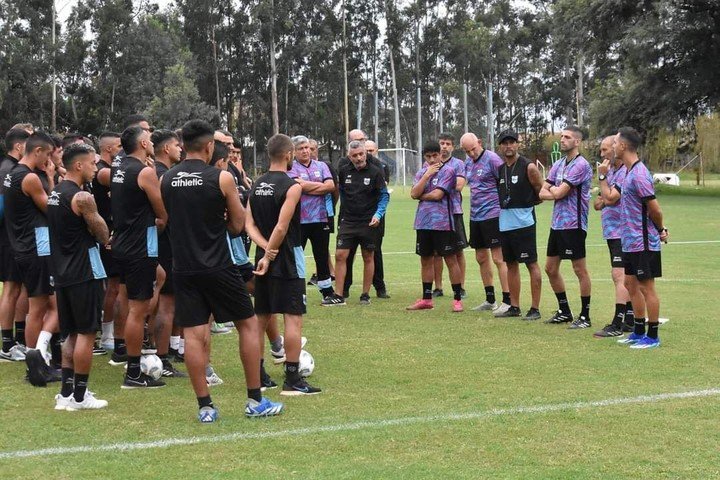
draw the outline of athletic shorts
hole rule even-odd
[[[52,276],[50,272],[50,256],[39,257],[35,256],[16,261],[20,274],[21,282],[25,287],[29,297],[45,296],[54,294],[54,285]]]
[[[241,265],[237,267],[239,271],[244,282],[247,283],[255,277],[253,272],[255,267],[252,263],[248,262],[247,264]]]
[[[162,256],[158,257],[158,262],[165,272],[165,281],[163,285],[160,289],[160,294],[167,295],[174,295],[173,275],[172,266],[172,257],[168,255],[169,256]]]
[[[465,229],[464,222],[463,214],[454,214],[455,232],[457,236],[458,245],[460,249],[464,249],[468,247],[468,242]]]
[[[9,245],[0,246],[0,281],[3,282],[7,281],[14,282],[21,282],[21,277],[17,262],[14,257],[14,253]]]
[[[216,322],[221,323],[231,322],[248,319],[254,315],[254,311],[251,300],[239,270],[236,265],[232,265],[221,270],[187,275],[174,274],[175,300],[175,324],[181,327],[192,327],[207,324],[212,313]]]
[[[263,276],[255,276],[255,290],[254,294],[255,302],[255,310],[257,314],[283,314],[304,315],[306,312],[306,296],[305,279],[288,279],[273,277]]]
[[[609,249],[611,268],[624,268],[624,265],[621,239],[608,239],[607,244]]]
[[[623,256],[625,275],[631,275],[637,277],[638,280],[647,280],[662,277],[661,251],[642,251],[640,252],[623,252]]]
[[[428,257],[436,255],[445,256],[455,253],[463,249],[459,246],[456,231],[445,231],[421,229],[416,231],[416,254],[422,257]]]
[[[330,233],[335,233],[335,218],[334,216],[332,217],[328,217],[328,218],[327,222]]]
[[[105,292],[102,280],[91,280],[79,284],[57,288],[56,293],[58,313],[61,332],[63,338],[75,334],[93,334],[100,329]]]
[[[355,250],[359,244],[363,250],[372,251],[376,250],[378,239],[378,232],[376,227],[371,227],[368,225],[350,225],[341,222],[338,229],[336,249],[342,249]]]
[[[572,260],[586,258],[585,241],[587,233],[584,229],[555,230],[551,229],[549,236],[546,254],[549,257],[558,257]]]
[[[119,273],[120,283],[126,285],[128,300],[150,300],[153,296],[156,279],[156,270],[158,263],[158,259],[147,257],[145,258],[131,260],[115,258]]]
[[[502,246],[503,258],[506,263],[520,263],[529,264],[537,262],[536,229],[536,224],[531,226],[513,230],[501,232],[502,238]]]
[[[107,276],[107,278],[111,278],[118,277],[119,273],[116,261],[112,255],[111,251],[102,246],[99,247],[101,260]]]
[[[470,221],[470,246],[474,249],[481,249],[501,247],[501,237],[499,227],[499,217],[494,218],[482,221]]]

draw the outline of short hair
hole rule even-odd
[[[440,153],[441,149],[438,141],[432,140],[425,143],[422,150],[422,154],[424,155],[427,153]]]
[[[32,123],[17,123],[10,128],[13,129],[17,129],[30,130],[34,131],[35,129]]]
[[[99,141],[100,141],[106,138],[121,138],[121,134],[116,132],[108,131],[104,131],[99,135],[98,140]]]
[[[642,138],[640,134],[634,128],[630,127],[623,127],[618,130],[618,134],[628,145],[630,151],[637,151],[642,143]]]
[[[309,143],[309,138],[303,135],[297,135],[292,137],[292,141],[294,146],[297,147],[305,143]]]
[[[57,134],[52,134],[51,137],[53,140],[55,149],[56,148],[63,148],[64,146],[64,141],[63,137]]]
[[[19,128],[12,128],[6,133],[5,138],[5,147],[7,152],[11,151],[14,148],[15,144],[21,143],[25,143],[30,136],[30,135],[25,129]]]
[[[187,151],[197,151],[201,150],[203,146],[214,139],[215,130],[207,121],[197,119],[195,120],[191,120],[185,123],[182,128],[182,137],[184,149]]]
[[[151,136],[151,140],[154,146],[154,151],[156,154],[161,151],[162,147],[170,140],[174,139],[179,141],[178,136],[173,131],[169,130],[155,130]]]
[[[147,116],[140,114],[133,114],[126,117],[123,124],[124,129],[127,129],[128,127],[137,125],[142,122],[149,122]]]
[[[453,135],[449,133],[445,132],[443,132],[438,135],[438,140],[446,140],[452,142],[453,144],[455,143],[455,139]]]
[[[81,144],[77,143],[69,145],[63,150],[62,163],[66,169],[70,169],[71,167],[80,156],[88,154],[94,154],[95,152],[94,148],[84,143]]]
[[[124,130],[121,135],[121,145],[125,154],[131,154],[137,149],[140,137],[144,131],[141,127],[137,126],[132,126],[134,127],[129,127]]]
[[[350,142],[349,142],[347,147],[348,151],[354,149],[361,148],[365,148],[365,142],[363,141],[358,140],[354,140]]]
[[[214,149],[213,154],[209,163],[209,165],[214,166],[221,160],[227,160],[229,155],[229,147],[222,142],[215,140],[214,145]]]
[[[270,158],[274,159],[279,158],[289,152],[292,152],[294,148],[291,138],[286,135],[282,134],[275,134],[268,140],[267,147],[267,152]]]
[[[308,143],[312,144],[316,144],[314,145],[319,146],[319,142],[316,139],[310,138],[308,139]]]
[[[25,152],[31,152],[37,148],[48,149],[54,149],[54,142],[51,136],[44,132],[40,131],[36,131],[36,132],[29,136],[26,143]]]
[[[240,140],[233,137],[233,147],[238,149],[242,149],[242,143]]]
[[[82,134],[75,132],[71,133],[67,133],[63,138],[63,145],[64,147],[76,142],[77,140],[81,140],[84,142],[85,137]]]
[[[579,127],[574,125],[571,125],[566,127],[562,130],[567,130],[572,132],[576,134],[580,137],[580,140],[584,140],[584,134],[583,130]]]

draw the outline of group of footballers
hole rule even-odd
[[[568,324],[570,329],[590,328],[591,282],[586,263],[586,241],[593,174],[592,165],[578,152],[584,135],[579,127],[570,126],[562,130],[560,141],[561,159],[555,162],[545,178],[534,163],[519,154],[519,135],[509,128],[498,136],[498,154],[484,148],[480,139],[470,132],[462,136],[460,144],[467,157],[465,161],[453,157],[454,139],[450,134],[441,134],[438,141],[431,141],[423,146],[423,165],[415,177],[410,196],[419,202],[415,216],[416,252],[421,258],[422,297],[406,309],[411,310],[433,309],[438,290],[432,288],[442,274],[443,261],[447,267],[453,292],[452,312],[463,312],[465,269],[463,249],[468,246],[462,213],[462,191],[467,184],[470,191],[470,246],[475,250],[487,299],[474,311],[493,310],[495,317],[521,317],[525,320],[538,320],[542,278],[537,255],[535,206],[544,201],[554,202],[546,255],[545,270],[558,303],[558,309],[545,323]],[[662,276],[660,245],[669,239],[659,204],[655,197],[652,176],[637,154],[642,140],[634,128],[622,127],[616,134],[603,139],[599,150],[603,161],[598,167],[599,194],[592,205],[601,212],[603,234],[609,249],[616,306],[612,321],[593,335],[598,338],[621,337],[626,331],[631,334],[617,341],[637,349],[658,347],[659,304],[653,280]],[[579,282],[581,309],[576,318],[571,311],[560,266],[562,260],[570,260]],[[520,265],[526,264],[530,276],[531,306],[524,316],[520,309]],[[502,289],[502,302],[496,302],[492,269],[493,262],[496,266]]]
[[[37,387],[60,381],[55,409],[70,411],[107,407],[88,388],[92,357],[113,348],[109,364],[126,367],[121,387],[128,390],[164,387],[163,378],[189,376],[198,402],[198,420],[209,424],[219,417],[208,388],[223,382],[210,364],[210,335],[236,327],[247,388],[246,416],[277,416],[285,406],[262,396],[264,390],[278,386],[263,368],[264,336],[268,338],[274,363],[285,363],[285,377],[280,395],[313,395],[322,392],[304,379],[299,365],[306,300],[304,247],[310,240],[316,269],[311,281],[319,290],[321,306],[343,306],[349,296],[353,258],[359,246],[364,267],[360,305],[369,305],[371,285],[380,299],[389,299],[383,275],[381,246],[389,200],[387,164],[377,157],[377,147],[360,129],[350,132],[346,154],[336,168],[318,159],[316,142],[304,136],[274,135],[267,143],[269,171],[252,182],[243,169],[240,145],[226,131],[217,131],[204,121],[192,120],[177,131],[153,130],[145,116],[128,117],[122,133],[104,132],[95,143],[82,135],[50,136],[25,123],[14,126],[5,136],[6,156],[0,165],[0,253],[2,361],[26,361],[28,382]],[[542,276],[537,262],[535,206],[543,200],[555,201],[545,268],[559,306],[547,323],[570,323],[570,329],[590,328],[590,279],[584,258],[593,168],[579,152],[582,134],[576,126],[563,129],[560,144],[563,155],[544,180],[535,163],[519,155],[519,135],[510,129],[499,135],[498,154],[484,148],[479,137],[467,132],[459,141],[467,160],[454,158],[455,139],[447,133],[423,146],[423,166],[416,176],[410,195],[419,202],[414,227],[417,232],[416,252],[421,258],[422,297],[407,310],[430,309],[441,292],[443,262],[447,266],[453,293],[452,312],[462,312],[466,269],[463,250],[469,245],[476,251],[486,300],[472,310],[494,312],[495,317],[520,317],[520,262],[530,272],[531,305],[523,319],[538,320]],[[616,293],[616,316],[596,337],[614,337],[632,331],[622,342],[637,348],[657,347],[659,304],[652,279],[661,276],[660,243],[668,238],[649,172],[638,158],[639,134],[628,127],[601,142],[600,193],[593,206],[602,212],[603,232],[609,246]],[[571,312],[559,268],[562,259],[570,259],[580,283],[581,313],[576,319]],[[157,353],[164,364],[160,380],[141,371],[141,355]],[[470,239],[466,240],[461,193],[467,184],[470,192]],[[499,276],[503,299],[497,302],[493,281],[493,263]],[[337,240],[334,266],[328,244],[337,222]],[[283,314],[284,335],[278,334],[277,315]],[[250,241],[256,244],[254,263],[249,260]],[[187,374],[175,368],[172,362],[185,362]]]

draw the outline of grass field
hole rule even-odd
[[[368,308],[357,305],[359,290],[354,286],[348,307],[320,308],[318,292],[309,289],[305,333],[317,367],[311,381],[324,389],[322,396],[288,399],[283,417],[250,421],[243,416],[245,389],[234,334],[213,338],[213,363],[225,383],[211,391],[221,413],[221,422],[208,426],[197,424],[195,399],[187,379],[170,379],[168,387],[152,392],[120,390],[122,370],[97,357],[90,388],[111,404],[105,411],[71,413],[53,411],[55,388],[37,389],[23,383],[23,364],[0,364],[3,434],[0,438],[0,472],[3,478],[515,478],[720,478],[720,435],[720,334],[715,303],[720,285],[720,198],[659,196],[672,239],[663,249],[664,278],[658,281],[662,315],[671,321],[661,328],[662,348],[636,352],[609,340],[594,340],[591,330],[569,331],[560,326],[499,319],[470,312],[450,314],[450,298],[439,299],[433,312],[405,312],[404,307],[420,295],[419,260],[414,254],[413,218],[415,203],[399,188],[392,195],[384,247],[389,300],[374,299]],[[601,237],[599,215],[592,211],[587,255],[593,283],[592,329],[610,321],[614,302],[607,250]],[[482,287],[472,251],[467,251],[468,268],[466,310],[481,302]],[[551,204],[539,206],[538,245],[543,263]],[[579,311],[579,291],[569,264],[563,266],[573,311]],[[541,309],[546,318],[557,305],[545,277]],[[522,309],[528,308],[528,280],[524,271]],[[280,381],[281,368],[270,365],[269,373]],[[79,447],[75,452],[36,450]],[[273,400],[281,398],[276,391],[268,393]],[[689,392],[688,396],[655,396]]]

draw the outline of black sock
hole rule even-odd
[[[508,305],[510,305],[511,304],[510,293],[511,292],[502,292],[502,302]]]
[[[75,373],[74,378],[74,398],[77,403],[81,403],[84,399],[88,384],[89,374],[81,374]]]
[[[334,290],[332,287],[328,287],[326,288],[320,289],[320,291],[323,297],[325,297],[330,296],[334,294]]]
[[[432,299],[432,282],[423,282],[422,284],[423,292],[423,296],[422,298],[426,300],[431,299]]]
[[[637,335],[644,335],[645,333],[645,318],[636,318],[638,317],[634,318],[634,333]]]
[[[25,345],[25,333],[26,321],[19,321],[15,323],[15,342]],[[11,334],[12,337],[12,331]]]
[[[74,386],[74,370],[71,368],[67,368],[63,367],[61,370],[61,392],[60,392],[63,397],[67,397],[73,394]]]
[[[650,338],[656,339],[658,338],[658,334],[659,322],[654,322],[652,323],[648,322],[647,325],[647,336]]]
[[[462,298],[462,289],[461,284],[452,284],[452,289],[454,293],[454,300],[461,300]]]
[[[581,306],[582,304],[581,312],[581,316],[585,317],[586,319],[590,318],[589,311],[590,313],[590,304],[591,296],[581,296]]]
[[[123,338],[119,338],[115,337],[114,340],[114,353],[118,354],[119,355],[123,355],[127,354],[125,341]]]
[[[566,294],[566,292],[562,291],[564,292],[555,293],[556,297],[558,301],[559,309],[562,313],[570,314],[571,312],[568,302]]]
[[[285,370],[286,382],[291,385],[298,381],[300,377],[299,372],[299,362],[289,362],[285,361]]]
[[[61,364],[62,362],[62,358],[61,335],[58,333],[54,333],[51,338],[50,345],[51,356],[54,363]]]
[[[13,338],[13,330],[11,329],[5,330],[7,329],[1,329],[2,342],[2,351],[8,352],[10,348],[14,346],[15,342]]]
[[[212,401],[210,395],[203,397],[197,397],[199,408],[208,407],[214,408],[213,402]]]
[[[487,286],[483,288],[485,289],[486,301],[489,303],[494,304],[496,300],[495,295],[494,286]]]
[[[631,302],[627,302],[625,306],[625,315],[624,319],[625,323],[629,325],[633,325],[634,323],[634,314],[632,304]]]
[[[247,397],[258,402],[262,402],[262,397],[261,390],[260,388],[257,388],[253,389],[247,389]]]
[[[141,373],[140,364],[140,356],[128,356],[127,367],[127,375],[129,378],[138,379]]]
[[[622,326],[625,315],[625,311],[626,307],[624,303],[617,303],[615,306],[615,313],[612,321],[612,325],[619,328]]]

